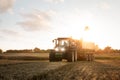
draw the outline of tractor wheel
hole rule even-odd
[[[75,51],[74,54],[74,61],[77,61],[78,55],[77,56],[77,51]]]
[[[67,61],[70,62],[78,61],[77,60],[77,53],[75,51],[71,51],[68,55],[67,57]]]
[[[91,61],[94,61],[94,56],[95,55],[91,54]]]
[[[62,61],[62,58],[57,58],[59,59],[55,59],[55,61]]]
[[[92,54],[87,54],[87,61],[94,61],[94,55]]]
[[[55,53],[54,52],[50,52],[49,57],[49,61],[51,62],[55,61]]]

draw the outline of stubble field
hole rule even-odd
[[[13,60],[13,57],[11,61],[11,59],[1,59],[0,62],[0,80],[120,80],[120,60],[118,59],[103,59],[99,58],[92,62],[87,61],[69,62],[64,61],[60,62],[49,62],[47,59],[48,56],[46,54],[46,60],[42,58],[40,55],[38,60],[24,60],[20,59],[18,60],[14,58]],[[39,60],[42,59],[44,60]],[[15,58],[15,55],[14,56]]]

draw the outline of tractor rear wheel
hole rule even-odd
[[[49,61],[51,62],[55,61],[55,53],[54,52],[50,52],[49,57]]]
[[[67,61],[69,62],[73,62],[77,61],[77,52],[75,51],[70,51],[67,57]]]
[[[94,55],[92,54],[87,54],[87,61],[94,61]]]

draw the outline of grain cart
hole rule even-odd
[[[53,42],[55,44],[54,49],[50,51],[49,56],[49,58],[50,62],[55,61],[62,61],[62,59],[65,59],[69,62],[74,62],[78,60],[91,60],[92,62],[93,58],[92,57],[94,56],[89,55],[89,53],[86,54],[85,50],[82,49],[82,42],[80,40],[76,40],[71,38],[56,38],[58,39],[54,39]]]

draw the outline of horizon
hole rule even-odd
[[[0,49],[4,50],[15,49],[32,49],[36,47],[40,48],[41,49],[49,49],[53,48],[53,45],[52,40],[58,37],[71,37],[71,36],[76,39],[81,39],[81,37],[84,41],[93,42],[98,45],[100,49],[104,49],[106,46],[110,46],[114,49],[120,49],[120,36],[119,38],[120,30],[120,22],[119,24],[120,17],[120,13],[119,9],[120,5],[119,6],[120,1],[118,0],[113,1],[111,0],[101,0],[99,1],[93,0],[94,1],[86,0],[39,0],[0,0]]]

